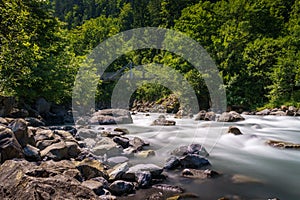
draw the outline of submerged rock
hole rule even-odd
[[[230,133],[236,135],[243,135],[241,131],[236,127],[234,126],[230,126],[228,129],[227,133]]]
[[[182,176],[192,178],[204,179],[211,178],[215,178],[220,176],[220,173],[217,172],[209,169],[204,170],[190,169],[184,169],[182,172]]]
[[[153,185],[152,187],[160,190],[172,192],[179,193],[183,193],[184,191],[184,189],[178,186],[176,186],[165,184],[155,184],[157,185]]]
[[[264,183],[261,180],[251,177],[239,174],[235,174],[231,179],[233,183]]]
[[[287,142],[282,141],[268,140],[270,141],[265,142],[269,145],[276,148],[287,149],[300,149],[300,144],[298,144]]]

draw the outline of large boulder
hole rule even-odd
[[[98,124],[102,125],[113,124],[129,124],[133,123],[133,121],[131,115],[129,111],[124,109],[103,109],[105,110],[100,110],[94,113],[89,121],[90,124]]]
[[[83,197],[86,199],[98,199],[97,195],[93,191],[93,190],[87,187],[82,185],[79,181],[72,177],[64,173],[66,171],[70,168],[71,164],[66,165],[60,162],[58,168],[55,162],[47,163],[48,162],[43,163],[43,167],[38,166],[32,162],[12,160],[9,160],[0,166],[0,199],[16,199],[14,198],[22,199],[82,199]],[[58,170],[59,167],[62,170]]]
[[[12,159],[15,158],[22,158],[24,157],[22,148],[15,136],[13,132],[9,129],[4,126],[1,125],[0,128],[0,162],[2,163],[6,160]]]
[[[218,119],[219,122],[235,122],[245,120],[245,118],[243,117],[238,113],[234,111],[229,111],[231,112],[226,112],[222,113]]]
[[[10,123],[8,127],[12,130],[16,138],[21,146],[24,147],[28,144],[35,146],[34,136],[33,135],[29,129],[28,131],[28,122],[27,122],[23,119],[17,119]]]
[[[49,146],[48,146],[39,153],[41,153],[41,157],[44,158],[44,157],[49,158],[55,160],[60,160],[65,159],[76,158],[80,153],[81,152],[79,147],[77,143],[69,141],[60,141],[60,142],[52,144]]]

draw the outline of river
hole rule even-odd
[[[286,200],[300,200],[300,150],[284,149],[277,149],[264,144],[268,140],[279,140],[296,143],[300,143],[300,117],[258,116],[244,116],[246,121],[231,123],[200,121],[196,121],[192,119],[174,119],[172,115],[166,115],[168,119],[176,121],[176,126],[150,126],[151,122],[158,117],[159,114],[150,114],[150,116],[146,116],[142,112],[132,116],[134,123],[130,125],[118,125],[127,128],[130,132],[130,136],[137,136],[149,142],[156,155],[146,159],[141,159],[131,160],[132,163],[152,163],[163,166],[171,151],[179,146],[194,143],[199,143],[203,145],[210,154],[208,158],[212,165],[212,169],[225,174],[220,178],[202,181],[195,179],[190,179],[181,177],[179,172],[168,173],[170,183],[180,185],[189,192],[198,194],[199,198],[208,200],[215,199],[228,195],[235,195],[240,196],[244,199],[266,199],[275,197]],[[244,183],[233,183],[231,177],[237,174],[252,177],[252,182]],[[230,134],[226,134],[228,127],[233,125],[238,127],[244,135],[237,136]]]

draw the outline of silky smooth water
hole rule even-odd
[[[176,126],[170,126],[166,127],[158,126],[151,126],[151,122],[159,116],[159,114],[151,114],[146,117],[144,113],[139,113],[133,116],[134,123],[130,125],[118,125],[127,128],[130,132],[129,137],[137,136],[151,143],[150,149],[155,149],[156,156],[145,159],[135,159],[132,163],[154,163],[160,166],[163,166],[171,151],[179,146],[194,143],[199,143],[203,145],[210,154],[208,158],[212,165],[212,169],[216,170],[223,173],[224,177],[220,179],[202,181],[180,177],[178,173],[168,174],[171,182],[181,185],[189,192],[197,193],[201,199],[215,199],[227,195],[236,195],[244,197],[246,199],[267,199],[273,197],[288,200],[296,200],[300,199],[300,150],[282,149],[277,149],[264,144],[268,140],[279,140],[296,143],[300,143],[300,117],[258,116],[244,116],[246,120],[239,122],[231,123],[200,121],[196,121],[192,119],[174,119],[172,115],[167,115],[168,119],[176,121]],[[235,174],[241,174],[259,180],[259,183],[231,183],[230,178]],[[226,133],[229,126],[237,126],[244,135],[237,136]]]

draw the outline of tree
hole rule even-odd
[[[66,48],[67,43],[64,37],[64,31],[61,30],[59,21],[53,17],[48,5],[48,1],[22,0],[3,0],[0,8],[1,16],[0,28],[1,46],[0,68],[1,92],[5,94],[15,95],[21,99],[30,102],[41,96],[53,101],[61,101],[68,96],[70,97],[70,90],[74,74],[74,70],[67,65],[70,61],[70,57]]]

